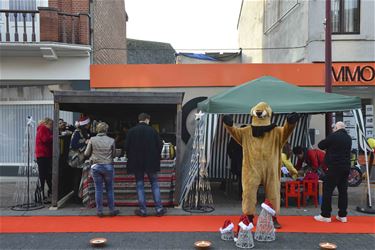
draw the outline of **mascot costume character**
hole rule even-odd
[[[242,185],[243,189],[242,200],[242,208],[243,214],[247,215],[250,222],[253,222],[254,215],[256,211],[257,195],[257,191],[260,184],[264,185],[265,191],[265,196],[274,206],[277,214],[279,214],[280,206],[280,180],[282,160],[281,159],[281,152],[284,145],[293,131],[295,125],[299,118],[297,113],[288,114],[286,123],[282,128],[271,123],[272,108],[265,102],[260,102],[250,110],[250,114],[252,117],[251,125],[244,128],[237,128],[233,126],[233,121],[232,116],[226,114],[223,118],[224,126],[230,134],[243,148],[242,177]],[[273,219],[275,228],[282,228],[274,215]]]

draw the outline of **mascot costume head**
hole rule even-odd
[[[252,122],[251,123],[253,135],[255,137],[259,137],[263,136],[265,132],[269,132],[277,126],[275,124],[271,124],[272,110],[270,106],[266,103],[264,102],[260,102],[251,109],[250,114],[252,118]]]

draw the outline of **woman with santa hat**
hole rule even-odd
[[[77,150],[83,154],[85,150],[90,137],[90,118],[84,115],[82,115],[78,122],[75,124],[77,125],[75,130],[72,135],[70,145],[70,149]],[[74,168],[73,177],[74,192],[73,197],[75,202],[78,203],[82,203],[81,199],[79,196],[79,187],[82,175],[82,168],[83,167],[79,166]],[[80,164],[81,166],[84,162],[84,159]]]

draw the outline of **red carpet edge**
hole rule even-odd
[[[230,219],[236,226],[240,216],[197,216],[169,216],[157,217],[151,216],[147,217],[127,216],[108,217],[100,218],[93,216],[0,216],[0,233],[49,233],[53,232],[57,233],[100,232],[218,232],[220,228],[226,219]],[[375,234],[375,217],[371,216],[354,216],[348,217],[348,222],[344,223],[338,222],[332,215],[332,223],[316,222],[312,216],[279,216],[279,221],[283,227],[276,232],[323,233],[356,234]]]

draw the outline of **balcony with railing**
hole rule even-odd
[[[0,9],[0,43],[28,43],[49,42],[73,44],[88,45],[90,44],[90,17],[88,13],[68,13],[60,12],[56,9],[47,7],[39,7],[38,10],[8,10]]]

